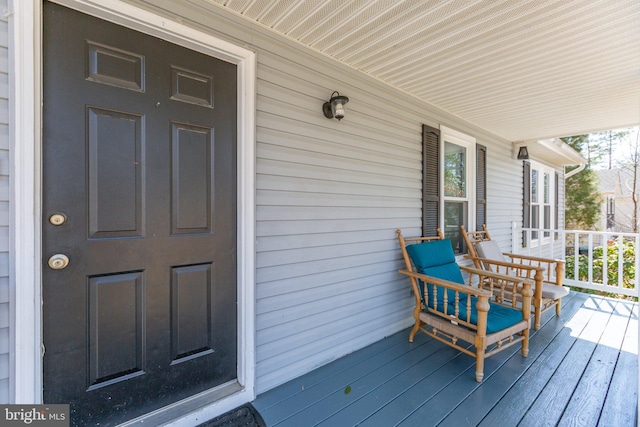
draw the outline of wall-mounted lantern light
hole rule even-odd
[[[340,121],[344,117],[345,113],[345,104],[349,101],[348,97],[340,95],[338,91],[334,91],[331,96],[330,101],[323,103],[323,112],[326,118],[330,119],[334,117]]]
[[[519,160],[527,160],[529,159],[529,155],[528,150],[526,146],[522,146],[520,147],[519,148],[517,158]]]

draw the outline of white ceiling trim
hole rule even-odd
[[[640,124],[640,0],[445,0],[247,0],[199,0],[216,4],[377,79],[511,141],[544,139],[632,126]]]

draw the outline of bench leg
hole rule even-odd
[[[556,315],[559,316],[561,315],[561,299],[558,299],[556,302]]]
[[[410,333],[409,338],[409,342],[411,342],[412,343],[416,334],[419,330],[421,322],[419,321],[421,320],[416,320],[416,321]]]
[[[475,377],[477,382],[482,382],[484,375],[484,365],[485,355],[484,350],[477,350],[476,353],[476,366]]]
[[[541,325],[541,309],[539,303],[538,305],[534,307],[534,328],[536,331],[540,329]]]

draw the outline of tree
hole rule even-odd
[[[620,129],[598,132],[589,134],[589,141],[588,145],[589,151],[594,153],[592,166],[599,164],[606,167],[608,169],[612,169],[614,161],[613,157],[614,145],[621,143],[630,132],[628,129]]]
[[[621,163],[621,169],[626,169],[632,177],[630,182],[625,182],[624,184],[630,192],[633,204],[633,208],[631,222],[632,229],[634,233],[638,233],[640,228],[639,223],[639,209],[638,180],[640,172],[640,143],[639,139],[640,133],[640,129],[636,134],[635,142],[632,142],[629,147],[628,157],[626,157],[627,161]],[[630,132],[626,132],[624,135],[628,134]]]
[[[593,229],[600,217],[601,196],[599,192],[599,183],[597,175],[592,169],[590,164],[588,163],[584,170],[568,178],[565,182],[565,226],[569,229],[582,229],[586,230]],[[589,135],[579,135],[575,136],[562,138],[563,141],[579,152],[592,152],[593,147],[589,141]]]

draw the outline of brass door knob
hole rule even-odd
[[[67,218],[65,214],[61,213],[54,213],[56,214],[52,214],[49,218],[49,221],[52,225],[57,226],[63,225],[67,220]]]
[[[69,259],[66,255],[62,254],[56,254],[52,256],[48,259],[48,264],[50,268],[55,270],[59,270],[63,269],[67,267],[69,263]]]

